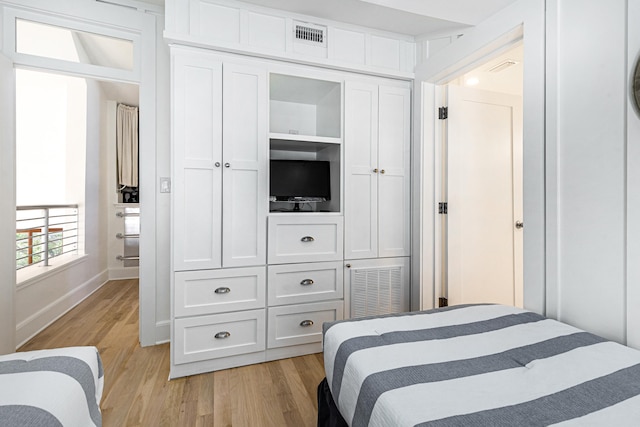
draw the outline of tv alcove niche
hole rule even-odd
[[[270,213],[308,213],[312,212],[341,213],[342,103],[342,86],[340,82],[290,75],[271,73],[269,77],[269,106],[270,144],[269,148],[270,170],[269,194],[270,198]]]

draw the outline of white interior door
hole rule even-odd
[[[14,312],[15,300],[16,271],[15,258],[15,163],[15,77],[13,65],[5,56],[0,54],[0,145],[2,153],[0,157],[0,169],[4,178],[0,181],[0,192],[3,196],[0,206],[0,343],[0,355],[15,351],[15,316]]]
[[[448,204],[447,227],[448,298],[451,305],[458,304],[486,302],[522,306],[522,230],[516,227],[516,222],[522,221],[522,97],[450,86],[448,90],[447,151],[447,198]]]

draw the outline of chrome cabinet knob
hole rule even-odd
[[[230,168],[231,164],[230,166],[230,162],[229,164],[228,162],[224,164],[225,169],[226,168]]]
[[[311,320],[303,320],[300,324],[300,326],[305,327],[309,327],[313,325],[315,323]]]
[[[219,339],[224,339],[229,338],[231,334],[229,332],[225,331],[217,333],[214,336],[214,338]]]
[[[300,285],[305,286],[313,285],[314,283],[315,282],[311,279],[305,279],[300,282]]]
[[[220,162],[216,162],[214,163],[215,167],[220,167],[221,165],[221,163]]]
[[[305,236],[301,238],[301,242],[313,242],[315,240],[314,237],[310,236]]]
[[[217,294],[226,294],[231,292],[231,289],[227,287],[219,287],[221,288],[217,288],[214,292]]]
[[[515,226],[516,229],[523,229],[524,225],[525,224],[521,221],[516,221]]]

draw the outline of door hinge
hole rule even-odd
[[[438,306],[439,308],[443,307],[447,307],[448,305],[448,299],[445,297],[440,297]]]
[[[448,107],[440,107],[438,110],[438,117],[440,120],[444,120],[448,118]]]
[[[447,214],[448,212],[448,203],[446,202],[439,202],[438,207],[438,213],[441,214]]]

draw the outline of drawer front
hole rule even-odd
[[[275,264],[305,262],[342,261],[343,256],[343,217],[333,216],[331,217],[271,217],[269,223],[269,242],[268,246],[269,264]]]
[[[266,267],[254,267],[250,268],[175,272],[175,288],[174,311],[176,317],[195,315],[211,314],[234,311],[263,308],[265,307],[266,288]]]
[[[268,308],[268,347],[273,348],[304,344],[314,343],[322,341],[322,323],[343,319],[343,301],[328,302],[294,305]]]
[[[275,265],[268,268],[268,302],[270,306],[322,301],[343,298],[343,271],[342,262],[325,262],[323,263]]]
[[[265,350],[265,309],[244,312],[195,317],[174,320],[174,364],[180,364],[261,351]]]

